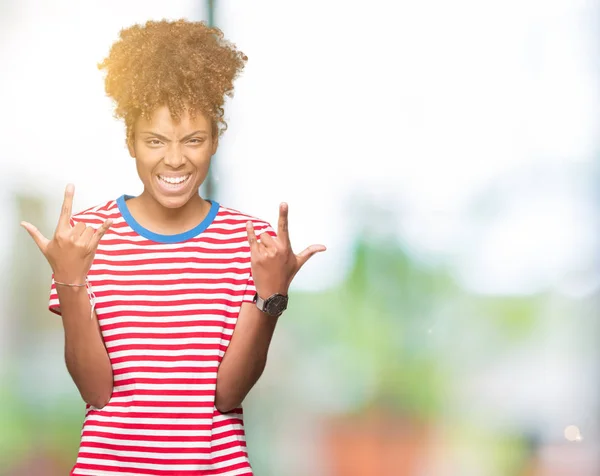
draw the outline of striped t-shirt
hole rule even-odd
[[[105,408],[97,409],[87,405],[78,456],[71,475],[104,476],[133,476],[252,475],[246,448],[242,408],[223,415],[214,407],[217,370],[230,341],[242,303],[252,301],[255,293],[250,266],[250,255],[245,224],[252,219],[258,236],[262,232],[274,233],[269,224],[213,202],[208,216],[194,229],[178,235],[160,235],[143,228],[128,211],[126,202],[129,196],[122,197],[75,215],[72,220],[98,228],[108,217],[114,222],[99,244],[88,278],[95,296],[95,307],[102,334],[113,369],[114,385],[112,396]],[[49,308],[60,315],[58,296],[53,282]]]

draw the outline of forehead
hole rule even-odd
[[[186,109],[178,118],[174,118],[166,105],[158,108],[147,118],[142,116],[138,118],[135,124],[136,129],[145,128],[149,128],[154,131],[164,133],[171,133],[196,130],[201,130],[210,131],[210,121],[204,114],[198,113],[191,116]]]

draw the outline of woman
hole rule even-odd
[[[100,68],[106,70],[106,92],[116,102],[116,115],[125,121],[129,154],[134,158],[144,189],[139,197],[122,196],[72,216],[73,185],[67,186],[58,226],[52,239],[45,238],[31,223],[22,223],[50,263],[53,275],[49,309],[62,316],[65,333],[65,357],[68,370],[87,405],[78,457],[71,475],[252,475],[245,444],[241,404],[265,368],[268,348],[277,320],[287,305],[287,292],[294,275],[312,255],[326,248],[316,244],[295,256],[288,237],[287,205],[281,204],[277,236],[268,223],[202,198],[198,193],[225,127],[223,112],[224,97],[233,93],[233,82],[247,61],[245,56],[224,39],[221,32],[202,23],[182,21],[150,22],[123,30]]]

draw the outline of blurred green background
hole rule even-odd
[[[290,306],[276,331],[266,372],[244,405],[250,458],[258,476],[590,476],[600,474],[598,311],[600,280],[598,261],[598,32],[599,2],[408,2],[242,2],[214,1],[214,21],[251,58],[227,112],[230,124],[214,164],[208,193],[222,203],[275,222],[278,201],[289,201],[292,239],[297,251],[312,243],[326,243],[329,251],[312,259],[295,281]],[[4,1],[0,7],[0,54],[5,65],[0,96],[8,111],[3,118],[3,177],[0,315],[0,476],[63,476],[72,468],[85,409],[64,367],[61,320],[47,311],[50,268],[18,223],[26,219],[51,234],[65,182],[76,182],[78,210],[140,188],[124,147],[122,126],[111,118],[110,103],[103,97],[102,79],[95,66],[123,26],[153,18],[209,19],[209,2],[177,1],[87,2]]]

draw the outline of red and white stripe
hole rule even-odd
[[[221,206],[213,222],[197,236],[181,243],[157,243],[142,237],[129,226],[114,200],[74,216],[72,220],[97,227],[109,217],[114,223],[101,241],[88,277],[96,298],[96,311],[113,369],[114,389],[109,403],[100,410],[88,406],[82,431],[80,449],[72,475],[105,476],[135,476],[146,475],[169,476],[215,475],[242,476],[252,475],[246,448],[242,409],[223,415],[214,406],[217,370],[230,341],[242,303],[252,301],[255,291],[250,271],[250,255],[245,224],[252,219],[258,234],[265,231],[275,234],[269,224]],[[60,315],[59,301],[53,284],[50,299],[50,310]]]

